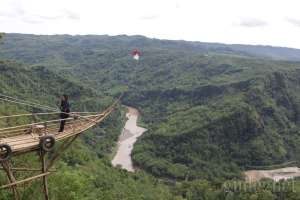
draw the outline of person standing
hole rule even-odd
[[[64,94],[64,96],[63,94],[61,98],[60,111],[61,109],[60,118],[61,120],[60,125],[59,132],[63,132],[64,130],[65,125],[66,121],[65,119],[69,118],[70,109],[70,105],[68,101],[68,96]]]

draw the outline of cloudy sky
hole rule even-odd
[[[103,34],[116,35],[121,34],[134,35],[138,34],[156,38],[167,39],[181,39],[194,41],[270,45],[300,48],[300,0],[0,0],[0,32],[9,32],[43,34]]]

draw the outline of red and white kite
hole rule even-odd
[[[138,60],[139,60],[141,53],[139,50],[135,49],[132,51],[132,53],[133,59]]]

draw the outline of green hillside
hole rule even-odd
[[[50,179],[51,193],[54,199],[61,199],[64,194],[64,190],[69,191],[69,199],[220,199],[297,199],[299,195],[299,182],[295,180],[295,191],[288,191],[283,194],[273,191],[271,187],[259,187],[254,191],[238,191],[224,188],[224,183],[243,179],[242,170],[294,161],[299,162],[300,145],[300,63],[294,61],[299,59],[295,50],[272,47],[260,47],[256,50],[249,46],[239,50],[227,45],[192,43],[181,41],[162,41],[136,36],[132,37],[122,36],[41,36],[14,34],[7,34],[0,48],[0,57],[14,61],[1,62],[1,92],[53,105],[62,91],[71,94],[75,110],[100,110],[113,101],[113,98],[124,92],[122,103],[138,108],[141,112],[143,125],[149,130],[135,144],[133,155],[134,162],[141,170],[135,174],[112,168],[109,162],[109,156],[125,121],[120,107],[104,124],[80,139],[59,164],[59,173]],[[139,48],[143,53],[138,63],[130,57],[130,53],[133,48]],[[12,113],[24,108],[9,108],[4,104],[1,112]],[[23,193],[25,198],[38,188],[34,185]],[[244,50],[249,48],[256,53]],[[67,183],[61,188],[60,183]]]
[[[281,74],[275,71],[274,74],[238,89],[236,85],[227,86],[220,90],[223,95],[218,94],[207,102],[201,102],[191,107],[178,111],[172,107],[172,102],[168,104],[170,114],[165,116],[161,121],[156,120],[151,127],[150,133],[141,139],[135,149],[134,160],[139,164],[158,176],[164,175],[184,179],[187,175],[191,178],[204,178],[213,179],[217,177],[232,178],[238,171],[237,165],[242,169],[246,169],[250,166],[262,166],[282,163],[292,160],[299,160],[299,149],[297,144],[299,140],[299,88],[295,84],[298,74],[293,72],[292,74]],[[154,112],[159,116],[157,108]],[[295,80],[287,79],[294,76]],[[156,102],[163,102],[161,98]],[[156,163],[157,157],[161,161]],[[282,85],[276,84],[279,80]]]
[[[72,200],[77,199],[118,199],[122,198],[131,199],[168,199],[170,195],[167,188],[161,185],[151,177],[141,173],[138,175],[132,175],[124,171],[112,168],[109,162],[108,158],[114,144],[122,128],[124,120],[119,107],[101,126],[89,131],[78,140],[64,155],[61,161],[56,166],[58,172],[53,174],[49,179],[51,199],[55,200],[66,199]],[[114,98],[107,96],[100,96],[89,89],[52,72],[43,67],[35,67],[28,70],[22,65],[7,61],[0,61],[0,69],[1,73],[0,77],[1,93],[48,105],[55,105],[59,97],[62,93],[66,93],[70,95],[72,110],[98,111],[102,110],[113,102]],[[0,107],[0,111],[1,115],[15,114],[29,112],[39,112],[39,109],[34,109],[8,103],[1,102]],[[31,186],[21,190],[21,195],[23,200],[34,199],[42,199],[41,193],[42,189],[38,182],[34,182]],[[24,157],[22,156],[14,158],[13,163],[22,166],[29,166],[39,168],[39,163],[34,153]],[[27,119],[19,119],[17,122],[12,119],[8,121],[1,121],[2,126],[8,126],[17,123],[24,124]],[[0,199],[7,200],[12,198],[10,191],[1,190],[0,195]],[[2,172],[0,174],[0,184],[4,184],[7,180]],[[23,177],[24,173],[17,173],[17,178]],[[142,194],[138,192],[141,188],[146,192]],[[94,143],[95,138],[102,138]]]

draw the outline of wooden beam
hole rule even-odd
[[[24,183],[29,182],[36,179],[46,176],[52,173],[48,172],[47,172],[45,173],[39,174],[39,175],[28,178],[20,181],[16,181],[16,182],[1,186],[0,185],[0,189],[4,189],[16,186],[17,185],[23,184]]]
[[[38,169],[24,168],[11,168],[12,171],[40,171],[41,173],[42,169]],[[49,172],[55,172],[58,170],[52,169],[54,170],[49,170]],[[2,167],[0,167],[0,170],[6,170]]]
[[[16,180],[13,173],[11,169],[10,162],[11,161],[3,161],[5,162],[1,162],[2,166],[6,173],[9,180],[10,184],[12,184],[16,183]],[[20,198],[16,185],[12,185],[11,189],[12,189],[14,195],[14,199],[17,200],[21,199]]]

